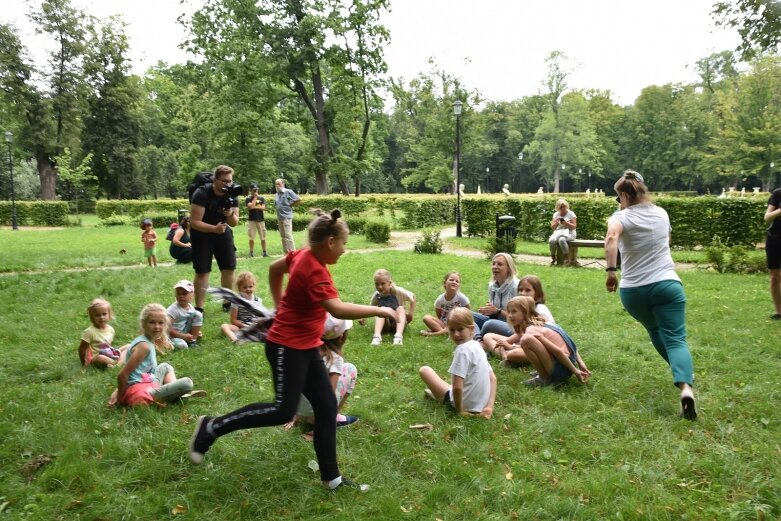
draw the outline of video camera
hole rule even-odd
[[[244,191],[242,186],[234,183],[235,184],[228,185],[224,187],[224,192],[222,197],[223,209],[227,209],[239,206],[238,197],[242,195]]]

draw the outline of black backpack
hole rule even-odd
[[[177,231],[178,227],[174,228],[175,227],[170,227],[165,240],[172,241],[176,231]]]
[[[199,187],[204,186],[213,182],[213,172],[199,172],[194,178],[192,182],[188,186],[188,198],[191,203],[192,199],[194,193]]]

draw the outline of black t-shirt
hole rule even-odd
[[[264,221],[264,211],[257,209],[248,209],[248,221]],[[263,196],[258,195],[256,205],[265,205],[265,200]],[[245,204],[249,204],[252,199],[252,195],[246,197]]]
[[[198,188],[193,194],[191,202],[192,204],[204,207],[205,209],[202,221],[208,224],[215,225],[220,224],[224,220],[223,211],[223,196],[215,196],[211,182]],[[238,207],[238,200],[236,200],[232,207]]]
[[[772,192],[768,201],[768,205],[773,205],[776,209],[781,208],[781,188],[777,188]],[[781,218],[778,218],[772,221],[767,230],[768,234],[772,235],[777,236],[781,235]]]

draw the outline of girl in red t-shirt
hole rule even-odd
[[[220,417],[201,416],[196,425],[190,445],[190,459],[197,464],[202,462],[206,453],[217,438],[236,430],[285,424],[294,417],[302,393],[311,402],[315,416],[314,445],[323,484],[330,489],[354,483],[340,475],[336,457],[336,420],[337,404],[319,348],[327,311],[336,318],[351,319],[370,317],[394,318],[392,309],[341,302],[326,265],[336,263],[345,250],[349,230],[339,210],[333,210],[330,215],[320,213],[308,226],[309,247],[293,251],[272,263],[269,268],[269,287],[277,309],[274,321],[267,335],[266,356],[272,369],[275,393],[275,401],[271,403],[252,403]],[[288,283],[283,295],[282,286],[284,274],[288,274]]]

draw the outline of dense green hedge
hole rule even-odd
[[[21,226],[63,226],[67,224],[67,220],[69,213],[69,207],[67,202],[61,201],[17,201],[16,206],[17,224]],[[12,226],[12,203],[9,201],[0,201],[0,223],[5,226]]]
[[[763,220],[766,204],[765,197],[720,199],[712,197],[657,197],[654,201],[668,212],[673,230],[672,241],[674,245],[686,247],[711,244],[715,236],[720,237],[723,243],[729,245],[741,244],[752,245],[763,241],[766,226]],[[512,197],[503,199],[490,197],[474,198],[465,198],[462,203],[466,233],[471,236],[486,236],[494,233],[496,213],[516,216],[516,227],[522,240],[543,241],[551,234],[550,221],[558,196],[545,196],[531,198]],[[604,238],[607,220],[617,208],[615,200],[607,197],[593,198],[567,198],[578,217],[578,237],[582,239],[595,239]]]
[[[668,211],[673,229],[673,244],[685,247],[710,244],[715,236],[719,236],[725,245],[741,244],[750,245],[763,241],[765,225],[762,217],[766,208],[767,194],[755,197],[734,198],[658,196],[655,201]],[[420,229],[433,226],[453,225],[455,221],[455,198],[444,195],[411,195],[391,194],[350,197],[338,195],[321,196],[301,195],[302,203],[295,207],[294,230],[304,230],[311,217],[310,209],[319,208],[328,211],[334,208],[341,209],[353,233],[361,233],[368,217],[390,214],[396,226],[405,229]],[[462,212],[465,232],[471,236],[486,236],[494,233],[496,213],[514,215],[520,238],[532,241],[545,241],[550,234],[549,222],[559,194],[547,194],[542,196],[530,196],[468,195],[462,199]],[[607,218],[617,209],[613,197],[585,197],[581,194],[562,194],[567,198],[578,217],[578,237],[584,239],[604,238]],[[114,214],[138,217],[157,216],[176,216],[177,209],[190,207],[186,199],[172,200],[98,201],[96,207],[98,216],[104,219]],[[276,229],[276,221],[273,195],[264,195],[267,202],[266,219],[268,229]],[[7,213],[0,213],[1,222],[10,222],[10,209]],[[5,212],[3,203],[0,203],[0,212]]]
[[[379,216],[388,212],[395,218],[395,210],[403,210],[402,216],[397,224],[400,228],[415,229],[430,226],[452,224],[454,220],[454,200],[445,196],[394,195],[374,195],[356,198],[347,196],[335,195],[321,196],[301,195],[301,203],[294,208],[296,218],[300,217],[307,223],[311,218],[311,210],[318,207],[326,212],[338,207],[348,221],[355,223],[349,227],[356,233],[363,229],[366,220],[354,220],[365,212],[372,212]],[[159,199],[155,200],[100,200],[95,205],[97,217],[106,219],[113,215],[127,215],[141,218],[153,215],[168,214],[175,215],[179,208],[189,209],[191,204],[185,199]],[[263,194],[266,200],[266,221],[276,227],[274,195]],[[302,226],[294,220],[294,227]]]

